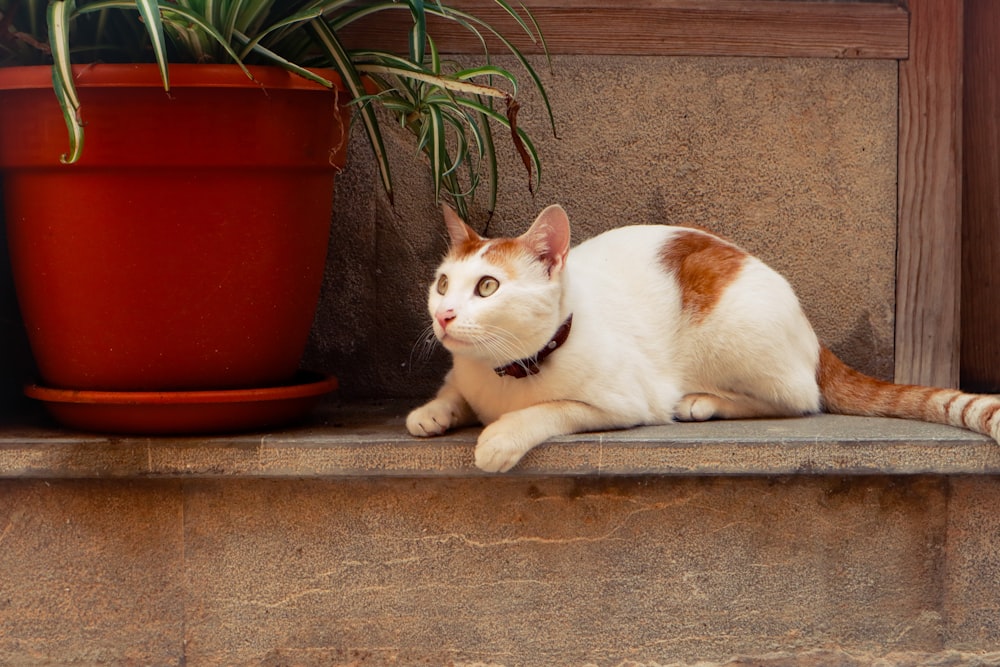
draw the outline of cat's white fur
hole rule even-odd
[[[609,231],[570,249],[569,223],[564,209],[553,205],[541,213],[527,233],[515,240],[483,240],[449,209],[444,212],[453,248],[437,271],[449,281],[443,295],[433,282],[428,301],[436,336],[453,355],[453,366],[436,398],[409,414],[406,427],[415,436],[433,436],[462,425],[485,423],[475,450],[475,465],[486,471],[508,471],[530,449],[556,435],[684,420],[801,415],[821,410],[821,391],[817,376],[822,349],[788,281],[760,261],[706,232],[669,226],[630,226]],[[572,326],[566,342],[542,362],[539,373],[522,378],[497,376],[495,368],[537,353],[571,314]],[[685,272],[675,271],[664,255],[680,238],[707,243],[707,256],[719,255],[719,268],[699,266]],[[500,288],[488,296],[477,295],[477,286],[484,275],[496,278]],[[717,280],[698,284],[708,272]]]

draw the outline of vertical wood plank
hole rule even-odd
[[[1000,4],[994,0],[965,0],[965,55],[963,117],[963,182],[962,288],[961,337],[961,384],[970,391],[1000,393],[1000,110]]]
[[[960,340],[961,126],[963,0],[910,0],[910,58],[900,61],[899,78],[898,242],[895,379],[900,382],[954,387],[958,385]]]

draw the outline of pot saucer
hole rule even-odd
[[[267,388],[195,391],[145,391],[129,392],[72,390],[49,388],[34,384],[25,387],[25,394],[44,403],[50,414],[63,425],[86,431],[136,435],[170,435],[223,433],[258,430],[286,424],[302,418],[326,395],[338,387],[336,377],[300,371],[289,384]]]

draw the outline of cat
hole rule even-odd
[[[509,471],[530,450],[553,436],[681,421],[798,416],[819,412],[907,418],[949,424],[1000,438],[1000,397],[967,394],[954,390],[892,384],[871,378],[845,365],[818,340],[789,283],[775,271],[734,244],[699,229],[661,225],[628,226],[608,231],[570,249],[570,224],[564,208],[554,204],[543,210],[528,230],[518,238],[488,239],[479,235],[446,206],[443,213],[451,245],[430,288],[428,304],[435,336],[452,355],[453,364],[435,398],[408,414],[406,427],[413,436],[435,436],[457,427],[485,423],[475,449],[475,464],[485,472]]]

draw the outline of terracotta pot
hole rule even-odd
[[[345,91],[331,91],[274,67],[252,68],[256,83],[234,66],[171,65],[171,92],[165,93],[154,65],[99,65],[75,68],[86,134],[82,159],[72,166],[59,163],[69,144],[47,67],[0,68],[0,159],[11,261],[20,307],[42,381],[51,387],[108,391],[191,390],[272,386],[288,382],[295,374],[309,334],[323,276],[330,226],[335,173],[344,166],[348,116]]]

